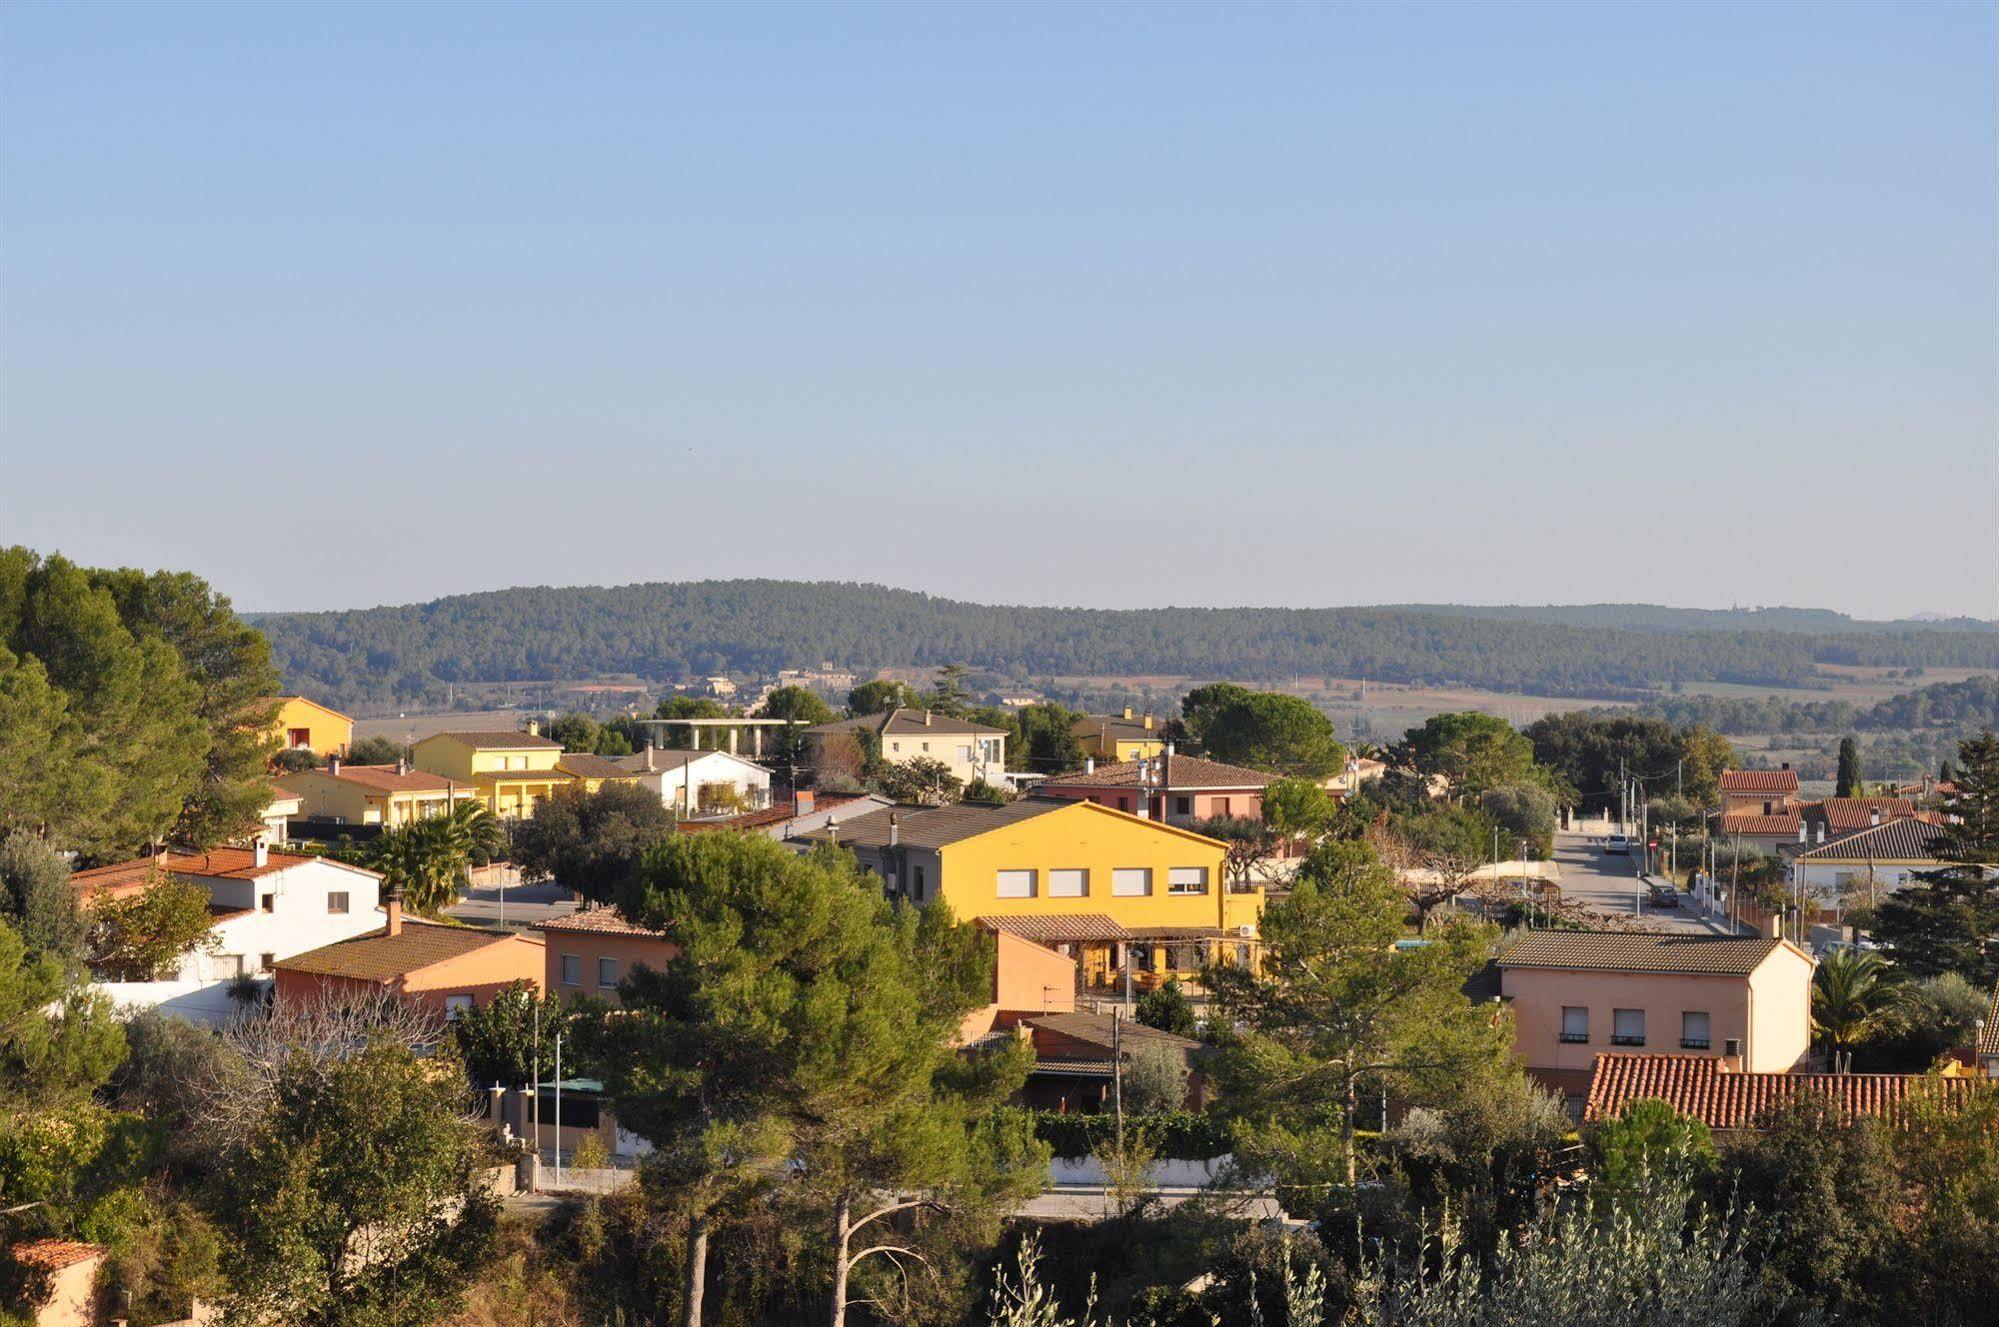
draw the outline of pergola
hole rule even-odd
[[[641,719],[636,721],[643,725],[664,728],[683,726],[690,729],[691,749],[701,750],[701,736],[703,728],[719,728],[727,730],[727,752],[738,755],[739,730],[747,728],[751,731],[752,745],[751,758],[760,758],[762,754],[762,730],[769,727],[786,728],[804,725],[804,720],[769,718],[731,718],[691,718]],[[718,744],[707,749],[716,750],[723,749]]]

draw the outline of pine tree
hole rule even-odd
[[[1858,744],[1855,738],[1850,735],[1842,738],[1838,747],[1836,797],[1858,797],[1864,795],[1864,789]]]
[[[1945,797],[1942,808],[1948,819],[1929,840],[1929,855],[1952,865],[1918,874],[1908,886],[1889,895],[1880,907],[1875,933],[1892,948],[1896,964],[1919,978],[1954,971],[1985,988],[1999,978],[1999,739],[1989,727],[1976,737],[1960,743],[1955,792]]]

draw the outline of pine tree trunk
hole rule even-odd
[[[706,1215],[698,1213],[690,1217],[687,1241],[682,1327],[701,1327],[709,1230]]]
[[[851,1201],[845,1194],[837,1200],[835,1211],[835,1254],[834,1277],[830,1303],[830,1327],[844,1327],[847,1299],[849,1246],[851,1241]]]

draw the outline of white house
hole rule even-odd
[[[980,781],[999,787],[1006,779],[1005,754],[1006,730],[930,711],[898,707],[883,713],[855,717],[814,726],[804,730],[815,751],[815,764],[826,765],[829,749],[853,745],[863,734],[872,736],[881,759],[889,763],[906,765],[922,759],[938,762],[964,784]]]
[[[219,848],[200,854],[167,853],[79,872],[73,877],[86,907],[140,895],[168,874],[188,879],[208,891],[213,923],[205,943],[184,957],[172,978],[156,982],[99,984],[115,1003],[128,1008],[161,1007],[197,1020],[223,1021],[237,1011],[227,985],[240,976],[268,976],[277,961],[380,928],[380,876],[372,871],[323,858],[277,853],[260,844],[250,848]]]
[[[771,772],[754,762],[724,751],[648,748],[645,752],[616,760],[617,765],[636,774],[638,783],[659,793],[664,803],[683,819],[733,815],[770,807]]]
[[[1786,852],[1791,864],[1793,886],[1824,904],[1844,899],[1846,906],[1860,905],[1906,886],[1917,873],[1938,870],[1949,864],[1936,859],[1929,845],[1939,832],[1938,827],[1919,818],[1903,817],[1810,846],[1801,843]]]

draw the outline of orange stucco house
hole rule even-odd
[[[19,1306],[28,1309],[28,1320],[36,1327],[93,1327],[98,1320],[96,1281],[108,1251],[103,1245],[51,1238],[13,1245],[7,1254],[38,1281],[36,1303]]]
[[[1661,1051],[1714,1058],[1739,1071],[1783,1073],[1802,1065],[1810,1052],[1813,958],[1794,943],[1774,937],[1735,937],[1681,934],[1546,931],[1523,936],[1498,958],[1502,995],[1514,1015],[1516,1053],[1533,1077],[1580,1106],[1599,1056],[1606,1052]]]
[[[544,989],[545,956],[543,940],[518,932],[405,920],[399,900],[393,897],[383,905],[388,918],[383,928],[282,960],[275,965],[275,994],[282,1000],[312,999],[329,990],[388,991],[449,1017],[466,1008],[482,1006],[507,986],[524,981],[539,995]]]
[[[590,994],[616,1007],[620,1002],[617,985],[636,965],[660,970],[681,951],[663,933],[633,923],[612,907],[593,907],[540,923],[545,940],[545,989],[571,999]]]

